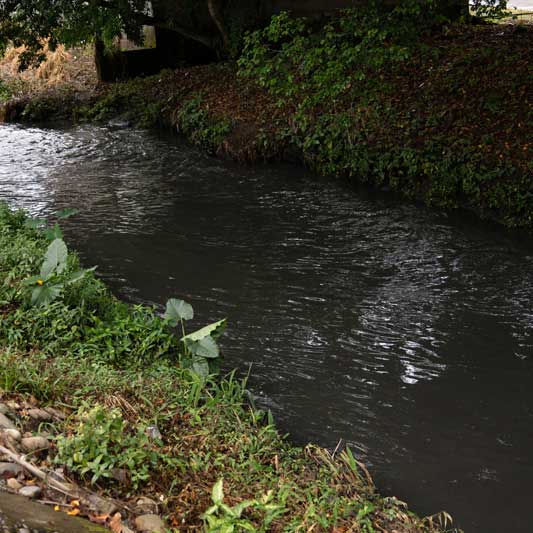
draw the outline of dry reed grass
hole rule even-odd
[[[21,93],[45,92],[68,88],[80,91],[86,91],[97,84],[97,80],[93,57],[91,49],[83,49],[67,50],[63,45],[59,45],[55,50],[50,50],[46,44],[44,48],[45,60],[39,65],[19,73],[19,55],[24,51],[25,47],[9,48],[0,60],[0,79],[11,86],[17,87]]]

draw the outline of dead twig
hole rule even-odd
[[[67,485],[50,477],[43,471],[25,460],[22,456],[18,455],[4,446],[0,446],[0,452],[8,457],[13,461],[21,466],[30,473],[43,481],[52,488],[67,495],[75,497],[74,496],[77,487]]]

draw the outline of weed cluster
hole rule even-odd
[[[196,94],[186,101],[178,111],[174,121],[177,125],[178,131],[184,134],[192,143],[203,147],[209,150],[219,146],[231,130],[231,123],[229,119],[223,119],[215,120],[210,114],[202,105],[202,98],[201,94]]]

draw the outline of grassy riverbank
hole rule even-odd
[[[239,63],[225,63],[167,71],[149,78],[98,86],[91,82],[80,88],[77,75],[65,76],[61,83],[15,83],[14,78],[3,73],[4,119],[36,121],[57,117],[79,120],[107,120],[118,115],[127,121],[144,126],[169,125],[212,153],[251,163],[259,159],[288,159],[302,161],[317,173],[336,176],[387,190],[444,209],[465,208],[510,227],[533,228],[531,57],[533,26],[526,24],[436,26],[433,14],[413,8],[400,9],[384,18],[370,11],[345,14],[339,18],[318,23],[278,16],[266,30],[250,35]]]
[[[53,442],[44,453],[32,452],[26,457],[45,472],[62,467],[66,478],[118,503],[122,523],[133,527],[141,496],[159,513],[172,531],[231,531],[231,525],[238,531],[387,531],[408,532],[443,531],[429,519],[421,520],[394,498],[383,498],[377,493],[365,468],[345,449],[334,454],[315,446],[294,448],[278,434],[265,413],[254,410],[245,401],[245,385],[233,376],[203,378],[187,367],[187,356],[172,323],[159,317],[154,309],[141,306],[131,307],[117,301],[91,271],[78,280],[79,262],[72,252],[62,259],[57,251],[57,231],[36,230],[23,213],[13,213],[0,203],[0,401],[15,410],[22,430],[47,437]],[[91,513],[82,500],[81,506],[43,484],[46,499],[57,502],[58,508],[88,516],[110,526],[114,516]],[[31,425],[31,408],[52,406],[69,416]],[[45,255],[49,265],[52,260],[61,266],[51,277],[31,278],[49,267],[42,262]],[[42,286],[56,293],[54,301],[42,300]],[[7,434],[0,434],[6,445]]]

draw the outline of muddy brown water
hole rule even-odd
[[[80,215],[64,223],[67,239],[80,252],[86,265],[99,264],[98,271],[118,295],[130,301],[161,305],[171,296],[186,298],[196,307],[197,325],[228,316],[230,327],[223,344],[226,369],[251,370],[250,387],[261,405],[271,409],[280,428],[298,442],[314,441],[331,448],[344,438],[370,467],[381,490],[404,499],[421,514],[446,509],[467,532],[531,532],[529,512],[533,466],[533,243],[462,215],[448,216],[396,201],[392,196],[357,192],[333,181],[313,178],[301,169],[285,166],[240,167],[210,158],[172,138],[135,130],[88,126],[60,130],[0,125],[0,197],[41,217],[65,207],[79,207]]]

